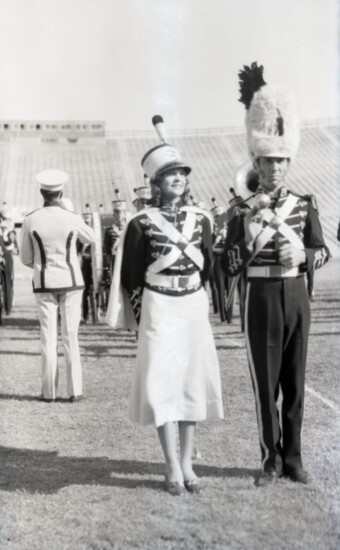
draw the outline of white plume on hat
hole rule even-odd
[[[244,70],[239,72],[241,97],[240,101],[245,104],[247,111],[246,116],[247,140],[249,153],[252,159],[264,157],[294,158],[298,149],[300,139],[299,130],[299,120],[296,100],[291,90],[283,86],[268,85],[263,79],[263,66],[258,67],[256,62],[249,67],[244,66]]]

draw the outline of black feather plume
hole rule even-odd
[[[250,67],[245,65],[243,66],[244,68],[238,73],[240,85],[240,97],[239,101],[243,103],[248,110],[254,94],[262,87],[267,84],[266,83],[263,78],[263,72],[264,68],[263,65],[259,66],[258,67],[257,62],[253,62]]]
[[[152,118],[152,124],[155,125],[160,123],[164,123],[164,121],[162,117],[163,116],[158,115],[154,115]]]
[[[278,116],[276,120],[277,124],[277,129],[279,137],[284,135],[284,120],[279,110],[277,108]]]

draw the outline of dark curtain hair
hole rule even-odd
[[[45,201],[49,201],[48,202],[61,198],[63,193],[62,192],[61,190],[57,191],[50,191],[48,190],[40,189],[40,192]]]

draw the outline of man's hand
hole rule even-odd
[[[297,248],[291,244],[284,244],[279,250],[279,259],[281,264],[288,268],[296,267],[306,262],[306,252]]]

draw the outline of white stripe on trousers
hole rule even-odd
[[[269,454],[269,450],[264,441],[263,431],[263,426],[261,404],[259,396],[259,391],[255,368],[249,339],[248,322],[249,295],[250,291],[250,287],[251,283],[247,281],[245,304],[245,336],[248,359],[250,369],[253,381],[255,397],[257,417],[260,443],[266,453],[262,462],[262,467],[268,458]]]

